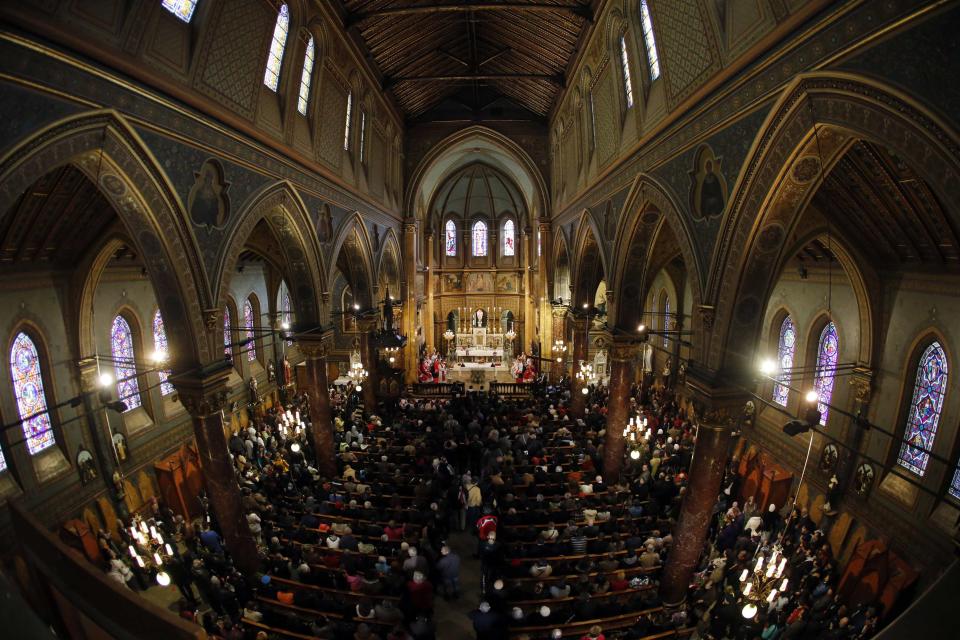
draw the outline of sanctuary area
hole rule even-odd
[[[879,640],[956,638],[960,562],[960,0],[39,0],[0,3],[0,611],[4,638],[102,640]]]

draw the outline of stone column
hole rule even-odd
[[[710,523],[713,509],[723,480],[728,458],[732,426],[714,417],[699,420],[694,454],[690,470],[687,492],[683,500],[680,515],[673,533],[673,543],[661,577],[660,596],[666,608],[678,606],[685,601],[690,581],[701,555]]]
[[[587,333],[590,320],[588,316],[575,315],[573,322],[574,327],[572,376],[571,385],[571,412],[574,418],[581,418],[585,416],[586,395],[582,393],[584,385],[576,375],[580,370],[580,361],[588,358],[588,337]]]
[[[125,515],[127,511],[126,503],[118,494],[112,480],[113,469],[123,472],[116,455],[111,436],[104,414],[104,408],[95,406],[93,396],[100,388],[96,358],[87,358],[78,362],[79,378],[84,412],[95,459],[100,480],[107,489],[106,493],[118,514]]]
[[[609,380],[609,392],[607,422],[604,445],[603,468],[604,479],[608,486],[618,482],[623,465],[626,443],[623,433],[629,420],[630,404],[630,390],[634,375],[632,360],[636,347],[630,342],[622,338],[614,339],[608,350],[608,361],[610,369]]]
[[[299,349],[306,359],[306,381],[305,390],[310,400],[310,419],[312,426],[312,444],[320,473],[327,478],[335,478],[337,470],[335,455],[334,429],[332,423],[326,366],[326,359],[332,342],[333,330],[329,329],[325,331],[298,335],[296,338]]]
[[[409,219],[403,223],[402,273],[401,298],[404,302],[401,327],[403,333],[408,339],[404,348],[403,359],[404,368],[403,379],[405,384],[411,384],[417,382],[417,365],[418,347],[416,337],[416,310],[417,306],[416,289],[417,272],[416,263],[416,246],[418,226],[415,220]]]
[[[840,450],[840,457],[835,471],[838,481],[837,495],[845,496],[854,477],[866,432],[854,419],[850,419],[842,439],[845,447]],[[867,368],[856,367],[849,381],[854,388],[854,401],[853,412],[866,419],[872,398],[873,372]],[[831,513],[837,511],[838,505],[831,502]]]
[[[374,340],[374,332],[377,326],[377,317],[366,317],[359,320],[358,324],[361,334],[361,345],[360,349],[362,362],[368,373],[367,379],[362,382],[362,396],[365,410],[369,413],[377,413],[377,404],[376,391],[379,380],[378,365]]]
[[[560,379],[565,372],[566,362],[570,354],[566,352],[560,353],[553,351],[553,343],[558,340],[562,340],[566,344],[567,339],[566,324],[566,318],[567,310],[563,308],[554,308],[551,313],[552,319],[552,340],[550,346],[550,351],[552,358],[552,376],[555,381]],[[557,357],[561,357],[561,361],[557,363]],[[569,349],[571,345],[567,345]]]
[[[207,495],[223,538],[236,566],[249,578],[259,569],[259,561],[255,542],[249,529],[241,503],[241,495],[234,468],[231,461],[223,425],[221,409],[226,400],[228,379],[231,366],[225,362],[218,362],[207,366],[203,372],[195,377],[181,376],[171,379],[182,403],[191,416]]]
[[[424,294],[426,298],[426,317],[423,323],[425,345],[439,348],[439,336],[435,336],[435,321],[434,279],[438,276],[434,273],[436,265],[434,263],[434,232],[428,228],[425,233],[425,245],[423,255],[423,260],[425,268],[424,279]],[[413,367],[417,366],[417,358],[415,357]],[[461,243],[461,247],[466,246]]]
[[[521,264],[523,267],[521,308],[523,316],[523,334],[517,338],[521,341],[521,347],[515,351],[521,351],[529,354],[536,334],[534,303],[536,293],[532,284],[532,275],[531,270],[533,262],[532,258],[535,247],[532,241],[532,228],[528,226],[522,230],[518,254],[522,252]],[[501,331],[505,333],[505,326]]]

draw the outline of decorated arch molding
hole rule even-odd
[[[649,174],[639,174],[623,209],[630,212],[621,225],[614,249],[613,263],[617,292],[612,311],[612,325],[629,330],[636,326],[638,310],[642,310],[649,286],[649,281],[655,274],[649,273],[651,260],[665,229],[669,229],[677,241],[687,272],[687,280],[691,287],[693,309],[699,308],[702,300],[703,270],[693,244],[692,235],[688,222],[667,189]],[[692,329],[696,335],[700,328],[699,318],[694,314]],[[692,340],[694,347],[694,358],[698,357],[696,350],[700,340]]]
[[[208,362],[213,354],[205,338],[202,310],[212,298],[196,249],[191,238],[182,204],[168,179],[140,138],[122,116],[112,110],[99,110],[66,118],[44,128],[15,146],[0,159],[0,220],[10,212],[15,201],[27,188],[51,170],[69,164],[76,166],[102,193],[119,217],[137,253],[142,257],[168,332],[172,368],[176,371],[185,371],[200,363]]]
[[[400,261],[401,255],[400,245],[394,228],[388,228],[381,244],[382,246],[377,260],[376,277],[376,282],[378,286],[384,279],[385,271],[389,268],[388,261],[392,260],[396,261],[394,265],[397,277],[397,282],[393,283],[398,288],[390,293],[396,297],[400,295],[399,289],[400,283],[403,279],[401,271],[402,266]],[[380,296],[386,293],[379,291]]]
[[[327,282],[333,282],[337,269],[340,254],[343,250],[348,253],[347,257],[351,270],[351,274],[342,274],[350,285],[354,296],[354,300],[365,307],[374,305],[373,291],[375,270],[373,264],[371,245],[365,226],[359,213],[355,212],[344,220],[339,229],[332,248],[330,261],[327,267]]]
[[[572,294],[569,288],[571,284],[572,270],[572,258],[569,251],[567,240],[562,227],[558,226],[555,229],[552,242],[553,256],[551,289],[551,300],[555,300],[560,297],[565,298],[569,298]],[[560,283],[562,270],[561,268],[565,260],[566,270],[564,275],[566,290],[561,290],[557,287]]]
[[[849,74],[815,74],[798,76],[769,115],[755,143],[736,189],[715,250],[706,294],[716,312],[707,350],[707,366],[713,370],[746,371],[763,331],[762,318],[787,241],[818,181],[819,165],[799,154],[815,131],[831,131],[886,146],[914,168],[937,195],[956,228],[960,228],[960,155],[957,133],[909,97],[879,83]]]
[[[316,233],[306,208],[296,191],[288,182],[282,181],[265,187],[251,196],[239,212],[239,220],[226,239],[216,273],[218,311],[224,307],[228,293],[230,280],[236,271],[236,265],[247,241],[258,223],[265,221],[277,239],[282,255],[283,279],[287,282],[298,324],[309,326],[320,324],[322,309],[318,293],[325,290],[322,274],[326,273]]]
[[[605,277],[607,278],[608,291],[614,290],[611,282],[607,256],[601,241],[602,236],[597,222],[589,210],[585,210],[581,215],[574,237],[571,267],[572,302],[579,304],[583,299],[593,300],[594,291],[589,289],[588,284],[595,288],[596,284]],[[587,261],[592,259],[590,251],[595,251],[597,255],[596,259],[599,263],[593,266],[602,270],[599,274],[592,271]]]

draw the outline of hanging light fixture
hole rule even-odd
[[[561,339],[558,339],[554,341],[552,348],[552,352],[556,355],[556,363],[562,363],[568,348],[567,344]]]
[[[782,554],[782,549],[775,545],[768,556],[759,553],[753,571],[744,568],[739,578],[741,584],[740,598],[743,603],[741,611],[742,616],[747,619],[752,619],[761,607],[773,603],[779,594],[787,591],[790,581],[782,576],[787,560]]]
[[[579,366],[579,370],[576,374],[577,379],[581,381],[582,387],[581,392],[585,395],[589,394],[589,387],[596,382],[597,377],[591,364],[581,360]]]

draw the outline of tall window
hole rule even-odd
[[[515,256],[515,228],[513,220],[508,219],[504,224],[503,231],[503,256]]]
[[[621,34],[619,41],[620,47],[621,66],[626,103],[627,109],[632,108],[634,102],[632,84],[629,61],[627,50],[627,46],[625,38],[625,34]]]
[[[28,451],[32,456],[53,445],[55,440],[51,419],[48,412],[38,352],[33,340],[25,333],[21,332],[16,337],[11,348],[10,357],[10,366],[19,417],[22,421],[22,428],[27,441]],[[0,470],[6,468],[5,459]]]
[[[664,332],[663,343],[664,348],[668,348],[670,340],[668,334],[666,333],[670,328],[670,321],[671,303],[669,298],[667,295],[664,305],[663,328]]]
[[[264,76],[264,84],[273,91],[277,91],[285,46],[289,27],[289,10],[287,5],[283,4],[280,8],[276,21]]]
[[[949,494],[960,501],[960,461],[955,470],[951,484],[949,490]]]
[[[154,313],[153,324],[154,347],[158,355],[163,354],[164,361],[168,356],[168,347],[163,320],[159,309]],[[173,386],[168,382],[169,373],[161,369],[158,373],[161,382],[160,387],[162,395],[170,395],[174,390]]]
[[[540,257],[542,252],[542,235],[541,231],[538,230],[537,235],[537,256]]]
[[[302,115],[306,115],[309,103],[315,54],[315,46],[314,37],[310,35],[307,45],[302,72],[298,98],[298,112]]]
[[[111,329],[111,350],[115,368],[118,399],[126,404],[128,411],[142,405],[138,383],[132,332],[129,323],[122,315],[117,315],[113,321]]]
[[[456,225],[453,220],[448,220],[445,225],[445,256],[453,257],[457,255],[457,232]]]
[[[198,0],[162,0],[160,5],[185,23],[189,23],[195,10]]]
[[[4,456],[2,450],[0,450],[0,473],[1,473],[7,469],[7,464]]]
[[[360,116],[360,130],[359,132],[360,136],[359,143],[359,157],[361,163],[365,162],[365,133],[366,127],[365,125],[366,121],[365,112],[361,109]]]
[[[825,426],[827,422],[830,402],[832,395],[839,352],[839,341],[836,326],[831,320],[824,328],[821,333],[818,345],[818,353],[814,384],[814,388],[818,396],[818,409],[821,414],[820,424]]]
[[[590,144],[589,146],[591,150],[595,148],[596,142],[596,127],[595,112],[593,92],[592,90],[588,92],[589,99],[590,133],[591,131],[590,140]]]
[[[350,150],[351,123],[352,117],[352,91],[347,97],[344,132],[343,148],[346,152]]]
[[[660,74],[658,54],[651,17],[650,16],[647,0],[642,0],[640,5],[643,36],[651,82],[658,79]]]
[[[247,352],[247,357],[248,361],[254,361],[256,357],[255,313],[251,302],[249,299],[244,302],[243,311],[243,318],[245,334],[245,339],[250,341],[246,346]]]
[[[937,430],[947,384],[948,367],[945,353],[939,342],[934,341],[925,349],[918,362],[914,387],[902,444],[898,458],[898,463],[905,468],[922,477],[929,461],[928,451],[932,449]],[[954,491],[959,488],[956,472],[950,490],[955,497],[960,497]]]
[[[293,321],[292,310],[292,306],[288,288],[285,282],[281,282],[279,306],[281,315],[281,323],[288,328],[292,326]],[[286,343],[287,347],[292,346],[293,342],[287,339]]]
[[[224,307],[224,351],[225,357],[232,357],[232,342],[231,319],[229,307]]]
[[[472,225],[472,255],[476,257],[482,257],[487,255],[487,225],[483,221],[479,220]]]
[[[789,393],[789,386],[791,379],[791,370],[793,366],[796,338],[796,328],[789,315],[784,318],[780,329],[778,347],[778,366],[780,371],[773,389],[773,401],[782,406],[787,406]]]

